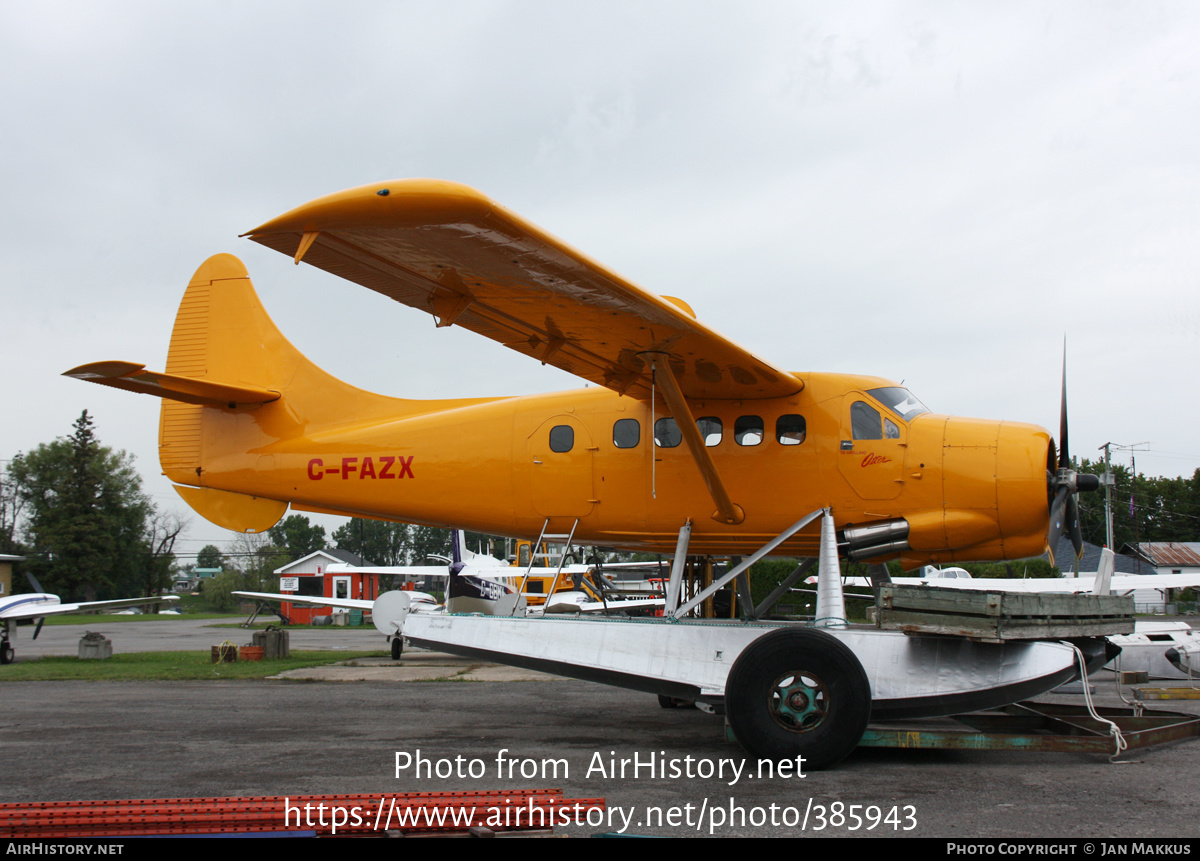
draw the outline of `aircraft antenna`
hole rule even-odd
[[[655,387],[656,381],[656,363],[652,358],[651,367],[651,402],[650,447],[652,459],[652,499],[656,499],[656,464],[657,458],[656,449],[657,445],[655,421],[656,393]]]

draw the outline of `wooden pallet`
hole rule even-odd
[[[1134,600],[1128,596],[1104,596],[1046,593],[985,592],[921,585],[881,584],[876,604],[876,625],[883,629],[919,633],[951,634],[986,641],[1049,639],[1127,634],[1134,632]]]

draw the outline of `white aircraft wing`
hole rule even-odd
[[[324,606],[348,609],[373,610],[374,600],[352,599],[341,599],[318,596],[310,596],[236,591],[231,593],[237,596],[272,601],[287,602],[312,606]]]
[[[43,593],[17,594],[0,604],[0,620],[21,620],[113,609],[141,606],[149,604],[174,602],[179,600],[177,596],[148,597],[64,604],[59,602],[57,596]]]
[[[1092,590],[1095,580],[1093,574],[1079,577],[1051,578],[996,578],[952,579],[892,578],[892,582],[899,585],[924,585],[932,587],[976,591],[1040,593],[1087,593]],[[1200,587],[1200,574],[1130,575],[1112,576],[1110,584],[1110,594],[1121,594],[1138,589],[1172,589]],[[870,587],[869,578],[853,577],[843,579],[843,585]]]
[[[544,608],[544,613],[580,613],[589,614],[636,609],[662,609],[665,605],[665,600],[661,598],[610,599],[606,602],[593,601],[585,593],[570,591],[555,594]]]
[[[358,574],[403,575],[417,577],[440,578],[449,576],[449,567],[440,565],[432,566],[355,566],[345,563],[335,563],[327,566],[325,571],[326,575],[343,574],[353,573]]]

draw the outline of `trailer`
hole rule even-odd
[[[833,517],[826,508],[811,513],[686,602],[678,599],[689,526],[682,528],[667,594],[667,614],[663,618],[507,616],[390,613],[376,623],[418,646],[699,703],[723,713],[733,735],[752,756],[779,761],[801,759],[810,770],[832,766],[851,752],[863,736],[869,721],[938,717],[1005,706],[1048,691],[1110,661],[1114,654],[1103,634],[1133,629],[1132,605],[1120,612],[1106,606],[1099,620],[1072,619],[1060,595],[1054,608],[1059,627],[1024,600],[1021,609],[1037,618],[1029,628],[1018,619],[1001,619],[1003,603],[981,597],[986,624],[966,619],[974,612],[960,592],[954,612],[938,612],[936,621],[925,622],[906,612],[898,625],[853,625],[846,622]],[[769,606],[750,607],[740,620],[687,619],[689,612],[799,530],[821,518],[821,532],[816,623],[765,619]],[[1082,615],[1096,614],[1096,602],[1083,602]],[[788,580],[795,580],[812,565],[801,564]]]

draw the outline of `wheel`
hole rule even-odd
[[[15,659],[15,650],[8,642],[4,642],[0,648],[0,664],[6,665],[12,663]]]
[[[666,709],[675,709],[677,706],[677,702],[674,698],[660,694],[658,697],[658,702],[661,708]]]
[[[392,660],[400,660],[403,646],[401,637],[397,636],[391,640],[391,656]]]
[[[728,676],[725,695],[726,717],[739,743],[756,757],[778,761],[803,757],[805,767],[813,771],[836,764],[854,749],[865,730],[870,714],[871,699],[870,686],[861,664],[850,649],[834,637],[815,629],[778,629],[754,641],[737,658]]]

